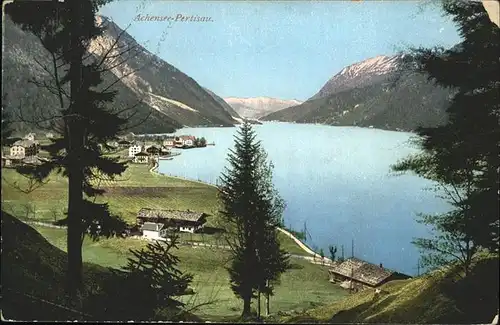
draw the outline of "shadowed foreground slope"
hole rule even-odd
[[[13,320],[48,320],[84,320],[101,319],[105,314],[106,306],[98,303],[96,298],[103,293],[102,288],[104,283],[116,279],[110,268],[103,267],[92,263],[84,263],[84,289],[77,301],[71,305],[65,294],[64,288],[67,257],[65,252],[49,243],[43,236],[34,229],[2,210],[1,220],[2,224],[2,258],[1,263],[2,299],[1,308],[3,318]],[[200,320],[189,313],[185,313],[182,318],[188,320]]]

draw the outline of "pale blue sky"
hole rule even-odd
[[[254,1],[170,1],[152,0],[148,1],[118,0],[101,9],[101,14],[109,17],[122,28],[128,27],[127,32],[146,48],[193,78],[201,85],[224,97],[255,97],[260,96],[304,100],[315,94],[327,80],[347,65],[379,55],[390,55],[409,46],[452,46],[460,40],[457,31],[450,19],[442,16],[439,6],[421,6],[419,1],[278,1],[274,2]],[[133,21],[138,14],[147,15],[175,16],[179,14],[212,17],[213,22],[173,22]]]

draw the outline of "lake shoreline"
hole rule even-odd
[[[263,125],[276,124],[288,124],[301,125],[326,127],[347,128],[365,129],[372,130],[384,131],[389,132],[406,133],[410,133],[417,136],[416,130],[407,130],[395,128],[395,129],[390,128],[374,127],[359,126],[351,125],[337,125],[318,123],[301,123],[297,122],[275,121],[260,121],[261,124],[252,124],[259,126]],[[182,127],[171,133],[154,133],[136,134],[135,136],[141,137],[148,136],[160,136],[173,135],[182,130],[187,128],[192,129],[211,129],[218,128],[222,129],[233,128],[233,127],[237,128],[242,124],[236,124],[230,127],[224,126],[225,127],[217,126],[186,126]]]

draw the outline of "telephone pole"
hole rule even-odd
[[[351,251],[352,255],[351,253],[352,257],[351,255],[352,259],[354,256],[354,240],[352,239]]]

